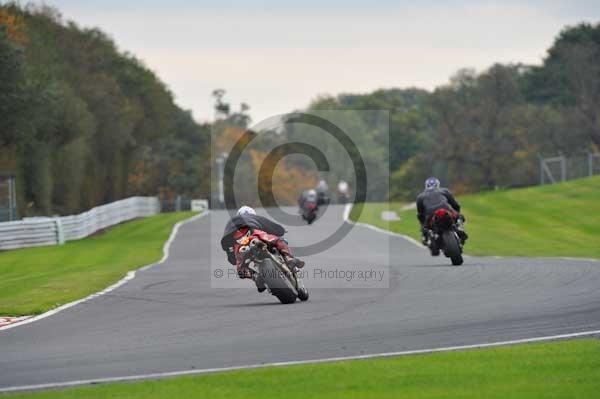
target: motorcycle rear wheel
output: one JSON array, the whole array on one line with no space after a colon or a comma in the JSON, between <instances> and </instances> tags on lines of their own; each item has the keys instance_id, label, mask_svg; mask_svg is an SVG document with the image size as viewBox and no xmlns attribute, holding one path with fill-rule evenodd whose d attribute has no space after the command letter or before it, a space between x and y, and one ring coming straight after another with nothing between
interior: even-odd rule
<instances>
[{"instance_id":1,"label":"motorcycle rear wheel","mask_svg":"<svg viewBox=\"0 0 600 399\"><path fill-rule=\"evenodd\" d=\"M444 247L446 256L450 257L452 264L456 266L463 264L463 260L462 253L458 239L456 235L453 231L446 231L443 233Z\"/></svg>"}]
</instances>

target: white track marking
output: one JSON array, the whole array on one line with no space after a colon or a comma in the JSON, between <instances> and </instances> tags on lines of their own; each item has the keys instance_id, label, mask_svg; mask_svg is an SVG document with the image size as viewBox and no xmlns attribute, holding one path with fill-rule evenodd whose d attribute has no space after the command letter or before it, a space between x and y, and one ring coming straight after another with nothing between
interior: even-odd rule
<instances>
[{"instance_id":1,"label":"white track marking","mask_svg":"<svg viewBox=\"0 0 600 399\"><path fill-rule=\"evenodd\" d=\"M348 222L349 220L349 215L351 211L352 207L352 204L350 203L346 203L344 207L343 217L343 221Z\"/></svg>"},{"instance_id":2,"label":"white track marking","mask_svg":"<svg viewBox=\"0 0 600 399\"><path fill-rule=\"evenodd\" d=\"M125 382L149 379L158 379L172 377L196 375L241 370L300 365L325 363L354 360L359 360L402 356L456 351L460 350L479 349L504 346L518 344L592 336L600 334L600 330L583 332L514 340L478 344L403 351L361 355L335 357L296 361L289 361L216 368L193 370L185 370L169 372L146 374L72 381L0 388L0 393L62 388L93 384Z\"/></svg>"},{"instance_id":3,"label":"white track marking","mask_svg":"<svg viewBox=\"0 0 600 399\"><path fill-rule=\"evenodd\" d=\"M27 315L27 316L12 317L10 316L0 316L0 327L4 327L4 326L22 321L32 316Z\"/></svg>"},{"instance_id":4,"label":"white track marking","mask_svg":"<svg viewBox=\"0 0 600 399\"><path fill-rule=\"evenodd\" d=\"M557 259L573 261L579 261L596 262L600 262L600 259L590 258L585 258L567 257L542 257L537 259Z\"/></svg>"},{"instance_id":5,"label":"white track marking","mask_svg":"<svg viewBox=\"0 0 600 399\"><path fill-rule=\"evenodd\" d=\"M84 298L65 304L39 315L15 323L0 327L0 331L20 326L49 317L60 312L108 293L123 285L134 278L137 271L143 271L155 266L163 263L168 259L170 251L170 247L176 236L181 226L188 223L196 220L204 216L210 212L206 211L203 213L192 217L183 221L176 223L167 241L163 246L163 256L158 262L144 266L136 270L130 271L126 274L126 276L114 284L98 292L92 294Z\"/></svg>"},{"instance_id":6,"label":"white track marking","mask_svg":"<svg viewBox=\"0 0 600 399\"><path fill-rule=\"evenodd\" d=\"M415 210L417 209L417 205L416 202L415 202L408 204L401 207L400 209L404 211L405 210Z\"/></svg>"},{"instance_id":7,"label":"white track marking","mask_svg":"<svg viewBox=\"0 0 600 399\"><path fill-rule=\"evenodd\" d=\"M343 216L343 220L346 222L363 227L365 227L378 232L381 233L398 237L402 238L415 245L419 248L425 250L426 249L421 243L409 236L394 232L381 228L375 226L367 223L357 222L350 220L349 216L353 205L349 203L345 205Z\"/></svg>"}]
</instances>

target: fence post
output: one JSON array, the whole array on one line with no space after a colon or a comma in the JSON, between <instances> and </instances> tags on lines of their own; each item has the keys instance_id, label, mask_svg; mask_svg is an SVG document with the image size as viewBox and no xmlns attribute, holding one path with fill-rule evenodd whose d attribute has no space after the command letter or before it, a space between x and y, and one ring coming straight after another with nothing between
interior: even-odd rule
<instances>
[{"instance_id":1,"label":"fence post","mask_svg":"<svg viewBox=\"0 0 600 399\"><path fill-rule=\"evenodd\" d=\"M588 176L593 176L593 158L594 156L592 152L588 151L587 153L588 157Z\"/></svg>"},{"instance_id":2,"label":"fence post","mask_svg":"<svg viewBox=\"0 0 600 399\"><path fill-rule=\"evenodd\" d=\"M564 182L567 180L567 162L566 158L562 152L560 152L559 155L560 155L561 171L561 181Z\"/></svg>"},{"instance_id":3,"label":"fence post","mask_svg":"<svg viewBox=\"0 0 600 399\"><path fill-rule=\"evenodd\" d=\"M63 226L60 217L53 218L56 225L57 239L57 245L63 245L65 242L65 238Z\"/></svg>"},{"instance_id":4,"label":"fence post","mask_svg":"<svg viewBox=\"0 0 600 399\"><path fill-rule=\"evenodd\" d=\"M10 175L8 179L9 203L9 221L17 220L17 213L16 194L15 179L14 175Z\"/></svg>"},{"instance_id":5,"label":"fence post","mask_svg":"<svg viewBox=\"0 0 600 399\"><path fill-rule=\"evenodd\" d=\"M13 202L12 204L13 198L13 197L12 176L11 178L10 176L8 179L8 195L9 199L8 204L8 220L11 221L13 220Z\"/></svg>"},{"instance_id":6,"label":"fence post","mask_svg":"<svg viewBox=\"0 0 600 399\"><path fill-rule=\"evenodd\" d=\"M541 154L537 154L540 161L540 179L541 185L545 185L545 176L547 175L549 181L552 185L557 182L548 166L547 161ZM556 162L558 159L561 163L561 174L564 182L566 175L566 162L565 158L561 155L560 157L548 158L548 161Z\"/></svg>"},{"instance_id":7,"label":"fence post","mask_svg":"<svg viewBox=\"0 0 600 399\"><path fill-rule=\"evenodd\" d=\"M537 154L537 155L539 162L540 183L540 185L544 185L545 181L544 177L543 158L540 154Z\"/></svg>"}]
</instances>

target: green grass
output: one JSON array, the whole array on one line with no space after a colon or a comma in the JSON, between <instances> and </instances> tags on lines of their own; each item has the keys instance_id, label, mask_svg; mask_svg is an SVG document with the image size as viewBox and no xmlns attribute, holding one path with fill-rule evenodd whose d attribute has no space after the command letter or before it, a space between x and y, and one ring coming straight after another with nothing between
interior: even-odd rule
<instances>
[{"instance_id":1,"label":"green grass","mask_svg":"<svg viewBox=\"0 0 600 399\"><path fill-rule=\"evenodd\" d=\"M583 340L532 344L490 349L321 364L258 369L133 383L110 384L7 396L12 399L23 398L47 399L56 398L77 398L81 399L104 398L152 399L167 398L284 398L289 399L324 398L499 398L600 398L600 341L596 339Z\"/></svg>"},{"instance_id":2,"label":"green grass","mask_svg":"<svg viewBox=\"0 0 600 399\"><path fill-rule=\"evenodd\" d=\"M52 246L14 250L0 253L0 315L27 315L38 314L60 305L86 296L107 287L120 279L129 271L159 260L162 256L162 248L176 222L192 216L191 212L162 214L129 222L115 227L100 235L76 241L69 242L62 246Z\"/></svg>"},{"instance_id":3,"label":"green grass","mask_svg":"<svg viewBox=\"0 0 600 399\"><path fill-rule=\"evenodd\" d=\"M495 191L461 197L458 199L467 218L466 228L470 238L465 247L467 253L474 255L535 256L559 256L600 258L600 176L576 180L560 184L522 189ZM400 211L402 204L398 203L380 204L366 204L359 221L368 223L419 239L420 235L416 214L416 210ZM381 220L381 210L396 210L402 220L386 222Z\"/></svg>"}]
</instances>

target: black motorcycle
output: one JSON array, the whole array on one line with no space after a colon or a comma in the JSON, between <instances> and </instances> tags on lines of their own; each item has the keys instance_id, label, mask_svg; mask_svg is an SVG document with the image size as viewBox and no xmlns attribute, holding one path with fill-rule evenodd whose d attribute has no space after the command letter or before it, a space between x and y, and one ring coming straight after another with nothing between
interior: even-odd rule
<instances>
[{"instance_id":1,"label":"black motorcycle","mask_svg":"<svg viewBox=\"0 0 600 399\"><path fill-rule=\"evenodd\" d=\"M456 213L445 209L439 209L435 211L428 224L426 243L430 250L433 256L438 256L441 250L446 257L450 258L453 265L461 265L463 262L462 252L464 243L461 239L458 230L458 225L459 221Z\"/></svg>"},{"instance_id":2,"label":"black motorcycle","mask_svg":"<svg viewBox=\"0 0 600 399\"><path fill-rule=\"evenodd\" d=\"M260 284L264 284L272 295L276 296L283 304L288 304L293 303L298 299L305 301L309 299L309 294L299 275L299 270L291 270L288 266L284 258L276 248L268 246L266 243L254 237L248 244L240 247L239 251L243 256L243 266L250 270L254 281L260 280Z\"/></svg>"}]
</instances>

